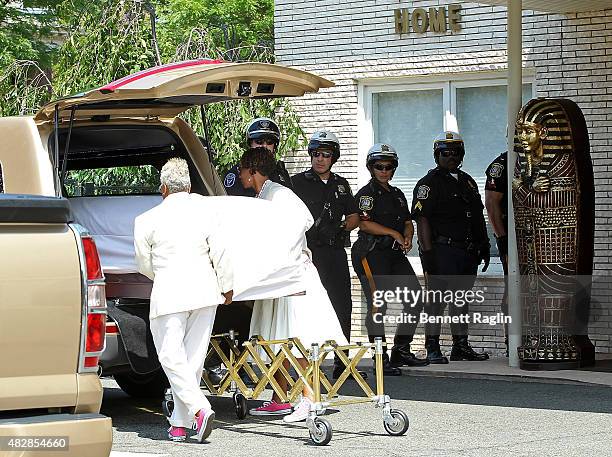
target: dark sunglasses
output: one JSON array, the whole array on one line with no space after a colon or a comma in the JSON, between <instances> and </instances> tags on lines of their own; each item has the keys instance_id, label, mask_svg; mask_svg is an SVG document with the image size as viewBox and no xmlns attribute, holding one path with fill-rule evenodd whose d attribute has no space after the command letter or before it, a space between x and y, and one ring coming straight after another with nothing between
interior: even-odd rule
<instances>
[{"instance_id":1,"label":"dark sunglasses","mask_svg":"<svg viewBox=\"0 0 612 457\"><path fill-rule=\"evenodd\" d=\"M322 157L327 159L332 157L333 154L331 152L323 151L315 151L312 153L312 157L318 158L318 157L322 156Z\"/></svg>"},{"instance_id":2,"label":"dark sunglasses","mask_svg":"<svg viewBox=\"0 0 612 457\"><path fill-rule=\"evenodd\" d=\"M396 166L392 165L374 164L373 166L376 170L381 171L391 171L396 169Z\"/></svg>"},{"instance_id":3,"label":"dark sunglasses","mask_svg":"<svg viewBox=\"0 0 612 457\"><path fill-rule=\"evenodd\" d=\"M270 138L260 138L254 140L255 144L260 145L264 145L264 144L268 145L272 145L276 144L275 140L274 140Z\"/></svg>"},{"instance_id":4,"label":"dark sunglasses","mask_svg":"<svg viewBox=\"0 0 612 457\"><path fill-rule=\"evenodd\" d=\"M441 156L444 157L449 157L451 156L456 157L460 157L461 155L461 151L457 149L445 149L441 151L440 152Z\"/></svg>"}]
</instances>

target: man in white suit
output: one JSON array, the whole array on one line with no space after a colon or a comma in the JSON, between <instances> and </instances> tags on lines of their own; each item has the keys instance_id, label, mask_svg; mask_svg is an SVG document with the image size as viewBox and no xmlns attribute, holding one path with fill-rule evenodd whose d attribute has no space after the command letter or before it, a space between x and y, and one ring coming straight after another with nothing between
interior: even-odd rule
<instances>
[{"instance_id":1,"label":"man in white suit","mask_svg":"<svg viewBox=\"0 0 612 457\"><path fill-rule=\"evenodd\" d=\"M201 442L210 435L215 414L200 387L200 379L218 304L230 304L233 293L233 276L230 262L218 223L220 219L215 205L208 206L206 197L190 193L191 184L186 160L173 158L163 166L160 177L163 202L135 219L134 242L138 270L153 281L150 305L150 326L159 359L172 388L174 403L168 435L172 441L185 441L186 428L192 426L196 433L196 440Z\"/></svg>"}]
</instances>

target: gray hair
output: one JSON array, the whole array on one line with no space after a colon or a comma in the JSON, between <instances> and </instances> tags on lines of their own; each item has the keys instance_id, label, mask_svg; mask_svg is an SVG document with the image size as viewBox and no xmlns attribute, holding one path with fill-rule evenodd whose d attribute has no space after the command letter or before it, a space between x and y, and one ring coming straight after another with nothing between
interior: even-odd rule
<instances>
[{"instance_id":1,"label":"gray hair","mask_svg":"<svg viewBox=\"0 0 612 457\"><path fill-rule=\"evenodd\" d=\"M188 192L190 189L191 184L187 162L183 159L179 158L171 158L162 168L160 175L160 182L168 188L169 193Z\"/></svg>"}]
</instances>

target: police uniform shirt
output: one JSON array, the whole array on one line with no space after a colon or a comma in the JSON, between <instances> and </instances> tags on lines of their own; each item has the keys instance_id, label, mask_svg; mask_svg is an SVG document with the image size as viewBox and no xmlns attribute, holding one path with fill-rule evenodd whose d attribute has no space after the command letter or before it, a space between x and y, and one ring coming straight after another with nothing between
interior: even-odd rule
<instances>
[{"instance_id":1,"label":"police uniform shirt","mask_svg":"<svg viewBox=\"0 0 612 457\"><path fill-rule=\"evenodd\" d=\"M239 177L239 164L237 164L228 171L223 180L223 184L228 195L233 196L238 196L255 197L256 193L254 189L245 189L242 184ZM291 180L284 166L284 162L279 160L277 163L277 168L269 178L274 182L281 184L291 189L292 185Z\"/></svg>"},{"instance_id":2,"label":"police uniform shirt","mask_svg":"<svg viewBox=\"0 0 612 457\"><path fill-rule=\"evenodd\" d=\"M359 212L351 191L350 185L346 179L336 174L331 173L327 183L323 182L316 172L311 169L304 172L294 175L291 179L293 186L293 190L308 207L315 221L321 216L324 210L324 206L326 202L330 203L329 211L331 212L331 216L323 214L323 224L330 221L340 222L344 216L355 214Z\"/></svg>"},{"instance_id":3,"label":"police uniform shirt","mask_svg":"<svg viewBox=\"0 0 612 457\"><path fill-rule=\"evenodd\" d=\"M379 183L375 179L371 179L370 182L359 190L355 197L360 214L361 220L375 222L403 234L406 222L412 219L409 207L404 193L397 187L390 186L388 191Z\"/></svg>"},{"instance_id":4,"label":"police uniform shirt","mask_svg":"<svg viewBox=\"0 0 612 457\"><path fill-rule=\"evenodd\" d=\"M432 170L416 184L413 194L413 202L412 211L413 217L423 216L427 218L431 226L434 238L442 236L459 242L469 240L477 241L485 239L483 206L476 182L466 173L460 170L453 176L448 170L438 167Z\"/></svg>"},{"instance_id":5,"label":"police uniform shirt","mask_svg":"<svg viewBox=\"0 0 612 457\"><path fill-rule=\"evenodd\" d=\"M490 191L498 192L503 194L501 204L503 219L507 230L507 215L508 211L507 188L507 152L503 152L489 165L486 171L487 180L486 178L485 190Z\"/></svg>"}]
</instances>

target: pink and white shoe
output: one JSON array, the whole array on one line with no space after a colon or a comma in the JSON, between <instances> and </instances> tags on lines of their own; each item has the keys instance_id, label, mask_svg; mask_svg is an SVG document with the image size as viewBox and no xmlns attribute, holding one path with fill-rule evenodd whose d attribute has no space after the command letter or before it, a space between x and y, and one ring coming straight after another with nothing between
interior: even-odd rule
<instances>
[{"instance_id":1,"label":"pink and white shoe","mask_svg":"<svg viewBox=\"0 0 612 457\"><path fill-rule=\"evenodd\" d=\"M283 422L289 423L305 421L308 417L313 404L311 400L305 397L303 397L294 410L293 413L283 418Z\"/></svg>"},{"instance_id":2,"label":"pink and white shoe","mask_svg":"<svg viewBox=\"0 0 612 457\"><path fill-rule=\"evenodd\" d=\"M274 401L264 402L262 406L255 408L249 410L249 414L255 416L271 416L286 415L291 413L293 409L290 403L278 403Z\"/></svg>"},{"instance_id":3,"label":"pink and white shoe","mask_svg":"<svg viewBox=\"0 0 612 457\"><path fill-rule=\"evenodd\" d=\"M196 418L193 425L193 429L197 432L195 438L198 442L202 442L209 437L212 431L212 426L215 416L215 412L211 409L209 410L201 409Z\"/></svg>"},{"instance_id":4,"label":"pink and white shoe","mask_svg":"<svg viewBox=\"0 0 612 457\"><path fill-rule=\"evenodd\" d=\"M182 442L186 440L186 429L183 427L179 427L171 426L168 430L168 437L171 441L178 442Z\"/></svg>"}]
</instances>

